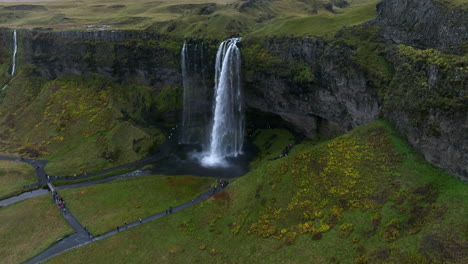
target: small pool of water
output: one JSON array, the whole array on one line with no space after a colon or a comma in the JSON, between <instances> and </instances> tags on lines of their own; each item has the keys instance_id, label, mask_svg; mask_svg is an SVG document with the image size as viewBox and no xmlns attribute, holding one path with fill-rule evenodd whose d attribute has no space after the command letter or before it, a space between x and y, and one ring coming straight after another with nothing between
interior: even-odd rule
<instances>
[{"instance_id":1,"label":"small pool of water","mask_svg":"<svg viewBox=\"0 0 468 264\"><path fill-rule=\"evenodd\" d=\"M236 157L226 158L224 166L203 166L200 159L202 155L201 145L174 144L171 153L166 158L153 164L152 173L156 174L171 175L190 175L214 177L227 178L232 178L241 177L249 171L249 164L257 152L252 143L248 142L244 144L244 153Z\"/></svg>"}]
</instances>

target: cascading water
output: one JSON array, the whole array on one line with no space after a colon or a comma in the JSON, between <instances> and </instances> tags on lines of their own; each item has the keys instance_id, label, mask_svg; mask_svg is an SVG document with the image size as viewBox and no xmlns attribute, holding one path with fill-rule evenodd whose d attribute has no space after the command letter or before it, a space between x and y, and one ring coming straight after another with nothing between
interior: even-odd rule
<instances>
[{"instance_id":1,"label":"cascading water","mask_svg":"<svg viewBox=\"0 0 468 264\"><path fill-rule=\"evenodd\" d=\"M183 86L184 90L183 97L183 111L181 135L179 143L184 144L199 144L204 145L206 142L206 132L211 106L209 99L208 88L205 81L205 70L206 64L204 60L204 46L202 42L184 41L183 47L181 53L181 68L183 80Z\"/></svg>"},{"instance_id":2,"label":"cascading water","mask_svg":"<svg viewBox=\"0 0 468 264\"><path fill-rule=\"evenodd\" d=\"M243 103L240 82L240 74L241 56L237 44L241 38L232 38L222 42L217 52L215 70L215 94L214 115L208 148L201 160L202 165L212 167L225 165L225 158L230 157L235 157L242 153L244 129Z\"/></svg>"},{"instance_id":3,"label":"cascading water","mask_svg":"<svg viewBox=\"0 0 468 264\"><path fill-rule=\"evenodd\" d=\"M15 76L16 72L16 62L17 48L17 33L16 28L13 33L14 48L13 52L12 61L12 65L11 76Z\"/></svg>"}]
</instances>

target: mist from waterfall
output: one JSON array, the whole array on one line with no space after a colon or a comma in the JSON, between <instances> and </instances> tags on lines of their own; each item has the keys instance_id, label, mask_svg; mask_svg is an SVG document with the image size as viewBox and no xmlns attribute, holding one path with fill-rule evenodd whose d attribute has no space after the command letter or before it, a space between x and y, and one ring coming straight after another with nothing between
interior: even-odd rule
<instances>
[{"instance_id":1,"label":"mist from waterfall","mask_svg":"<svg viewBox=\"0 0 468 264\"><path fill-rule=\"evenodd\" d=\"M181 135L179 143L184 144L195 144L206 145L208 140L207 135L207 125L211 116L211 105L208 87L205 81L205 71L206 65L204 55L204 46L203 42L195 42L185 40L183 46L181 53L181 68L183 80L183 106Z\"/></svg>"},{"instance_id":2,"label":"mist from waterfall","mask_svg":"<svg viewBox=\"0 0 468 264\"><path fill-rule=\"evenodd\" d=\"M241 38L232 38L222 42L217 52L215 69L214 106L214 113L210 136L209 143L202 159L201 158L202 165L212 167L226 165L226 157L237 157L242 152L244 133L244 126L243 103L240 80L241 55L237 45Z\"/></svg>"},{"instance_id":3,"label":"mist from waterfall","mask_svg":"<svg viewBox=\"0 0 468 264\"><path fill-rule=\"evenodd\" d=\"M17 48L17 30L15 29L13 33L14 48L13 52L12 61L12 65L11 76L15 76L16 72L16 62Z\"/></svg>"}]
</instances>

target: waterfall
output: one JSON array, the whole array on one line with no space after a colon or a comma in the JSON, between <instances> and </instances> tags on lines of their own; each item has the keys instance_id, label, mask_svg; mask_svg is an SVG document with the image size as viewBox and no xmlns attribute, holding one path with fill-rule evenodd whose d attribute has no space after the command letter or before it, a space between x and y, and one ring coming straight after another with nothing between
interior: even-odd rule
<instances>
[{"instance_id":1,"label":"waterfall","mask_svg":"<svg viewBox=\"0 0 468 264\"><path fill-rule=\"evenodd\" d=\"M240 38L231 38L221 43L216 56L215 75L215 84L214 91L215 95L213 124L211 130L209 145L204 157L201 160L203 165L208 166L222 166L225 162L225 157L235 157L242 153L244 130L243 103L240 84L240 74L241 56L237 44Z\"/></svg>"},{"instance_id":2,"label":"waterfall","mask_svg":"<svg viewBox=\"0 0 468 264\"><path fill-rule=\"evenodd\" d=\"M13 52L12 61L12 67L11 76L15 76L16 72L16 64L17 46L17 30L15 29L13 33L14 48Z\"/></svg>"},{"instance_id":3,"label":"waterfall","mask_svg":"<svg viewBox=\"0 0 468 264\"><path fill-rule=\"evenodd\" d=\"M192 42L185 40L181 52L181 69L183 80L183 86L184 90L183 95L183 106L181 135L179 143L184 144L199 144L203 145L206 143L207 125L210 116L211 106L209 98L208 87L205 81L205 70L206 66L204 60L204 43Z\"/></svg>"},{"instance_id":4,"label":"waterfall","mask_svg":"<svg viewBox=\"0 0 468 264\"><path fill-rule=\"evenodd\" d=\"M182 127L182 131L181 142L186 144L190 142L188 128L190 127L191 119L190 112L191 114L191 105L189 102L191 91L191 83L189 78L188 63L187 41L184 41L181 53L181 66L183 85L184 90L183 95L183 110Z\"/></svg>"}]
</instances>

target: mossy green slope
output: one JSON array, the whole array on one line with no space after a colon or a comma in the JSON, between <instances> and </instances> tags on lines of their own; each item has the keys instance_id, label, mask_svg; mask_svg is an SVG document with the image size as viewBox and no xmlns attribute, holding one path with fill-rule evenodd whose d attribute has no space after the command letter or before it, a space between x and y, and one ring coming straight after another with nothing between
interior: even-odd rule
<instances>
[{"instance_id":1,"label":"mossy green slope","mask_svg":"<svg viewBox=\"0 0 468 264\"><path fill-rule=\"evenodd\" d=\"M91 261L105 263L143 263L147 262L170 263L202 262L207 263L306 263L312 260L316 263L429 263L440 261L462 263L467 260L467 184L458 180L427 163L416 153L385 123L374 122L333 140L320 143L305 142L296 146L287 157L273 161L263 160L247 175L231 184L226 190L196 206L165 218L119 234L114 237L69 252L51 259L47 263L85 263ZM101 253L111 251L111 255Z\"/></svg>"},{"instance_id":2,"label":"mossy green slope","mask_svg":"<svg viewBox=\"0 0 468 264\"><path fill-rule=\"evenodd\" d=\"M34 70L25 65L11 82L9 87L4 92L4 97L0 107L0 128L2 149L26 156L51 160L46 170L53 175L68 175L88 173L131 162L151 154L165 139L163 132L150 124L141 123L142 117L148 107L154 107L156 115L165 111L176 111L178 104L162 105L168 93L176 100L180 94L173 93L179 89L169 87L158 91L153 91L147 87L121 85L97 76L81 76L67 75L51 81L47 81L35 75ZM133 94L139 97L141 104L127 103L134 98L123 97L127 94Z\"/></svg>"}]
</instances>

